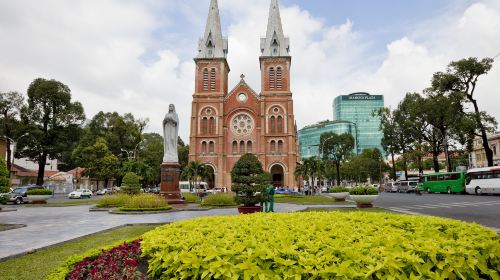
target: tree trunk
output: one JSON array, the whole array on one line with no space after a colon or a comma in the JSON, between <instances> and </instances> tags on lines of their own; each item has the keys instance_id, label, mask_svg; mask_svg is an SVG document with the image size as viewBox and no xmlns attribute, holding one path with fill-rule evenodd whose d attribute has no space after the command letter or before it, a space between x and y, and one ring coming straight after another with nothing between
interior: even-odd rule
<instances>
[{"instance_id":1,"label":"tree trunk","mask_svg":"<svg viewBox=\"0 0 500 280\"><path fill-rule=\"evenodd\" d=\"M473 104L475 112L475 116L477 124L479 127L481 132L481 136L483 147L484 148L487 161L488 167L490 167L494 165L493 160L493 152L489 146L486 130L483 125L481 121L478 107L477 102L476 100L472 98L472 93L470 96L469 94L467 95L469 99Z\"/></svg>"},{"instance_id":2,"label":"tree trunk","mask_svg":"<svg viewBox=\"0 0 500 280\"><path fill-rule=\"evenodd\" d=\"M393 179L394 180L396 180L396 168L394 158L394 154L395 153L391 152L392 163Z\"/></svg>"},{"instance_id":3,"label":"tree trunk","mask_svg":"<svg viewBox=\"0 0 500 280\"><path fill-rule=\"evenodd\" d=\"M423 165L422 156L420 153L418 156L418 163L419 173L420 175L423 174Z\"/></svg>"},{"instance_id":4,"label":"tree trunk","mask_svg":"<svg viewBox=\"0 0 500 280\"><path fill-rule=\"evenodd\" d=\"M405 178L407 181L408 177L407 164L406 155L406 151L403 145L403 151L402 149L403 155L403 167L405 175Z\"/></svg>"},{"instance_id":5,"label":"tree trunk","mask_svg":"<svg viewBox=\"0 0 500 280\"><path fill-rule=\"evenodd\" d=\"M447 165L447 170L448 172L452 172L451 160L450 157L448 149L448 145L447 138L446 134L444 134L444 149Z\"/></svg>"},{"instance_id":6,"label":"tree trunk","mask_svg":"<svg viewBox=\"0 0 500 280\"><path fill-rule=\"evenodd\" d=\"M43 152L38 162L39 167L38 171L37 182L36 184L40 186L42 186L44 182L44 174L47 158L47 154L44 152Z\"/></svg>"},{"instance_id":7,"label":"tree trunk","mask_svg":"<svg viewBox=\"0 0 500 280\"><path fill-rule=\"evenodd\" d=\"M336 162L335 165L336 165L337 177L337 185L340 186L340 162Z\"/></svg>"},{"instance_id":8,"label":"tree trunk","mask_svg":"<svg viewBox=\"0 0 500 280\"><path fill-rule=\"evenodd\" d=\"M10 138L6 137L5 136L6 140L6 148L7 158L6 162L7 168L9 172L9 178L11 174L12 163L11 158L11 157L13 158L12 152L11 149L11 143Z\"/></svg>"},{"instance_id":9,"label":"tree trunk","mask_svg":"<svg viewBox=\"0 0 500 280\"><path fill-rule=\"evenodd\" d=\"M436 149L433 149L432 154L433 158L434 172L438 173L440 170L438 158L439 154L439 150L438 152Z\"/></svg>"}]
</instances>

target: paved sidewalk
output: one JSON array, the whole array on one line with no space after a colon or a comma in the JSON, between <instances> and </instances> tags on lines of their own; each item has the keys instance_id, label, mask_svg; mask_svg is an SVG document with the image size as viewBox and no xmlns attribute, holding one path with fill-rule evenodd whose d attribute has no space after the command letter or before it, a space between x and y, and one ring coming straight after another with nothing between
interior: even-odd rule
<instances>
[{"instance_id":1,"label":"paved sidewalk","mask_svg":"<svg viewBox=\"0 0 500 280\"><path fill-rule=\"evenodd\" d=\"M22 228L4 231L0 232L0 259L7 257L24 253L44 247L112 228L126 224L141 223L165 223L197 217L206 216L236 215L238 212L236 208L215 209L206 211L185 211L156 214L132 215L122 215L110 214L106 212L89 212L90 205L84 206L58 207L19 207L18 211L10 212L0 213L0 223L9 224L24 224L28 226ZM301 210L310 207L333 207L330 205L309 205L275 204L276 212L289 212Z\"/></svg>"}]
</instances>

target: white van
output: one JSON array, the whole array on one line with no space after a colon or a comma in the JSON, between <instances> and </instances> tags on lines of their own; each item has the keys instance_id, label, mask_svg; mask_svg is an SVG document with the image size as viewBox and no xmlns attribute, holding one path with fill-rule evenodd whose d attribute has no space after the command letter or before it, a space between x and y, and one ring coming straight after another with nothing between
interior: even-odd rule
<instances>
[{"instance_id":1,"label":"white van","mask_svg":"<svg viewBox=\"0 0 500 280\"><path fill-rule=\"evenodd\" d=\"M179 184L179 188L181 192L182 193L186 193L191 192L196 193L201 191L204 192L208 190L208 183L204 182L198 182L198 185L196 185L193 181L192 186L193 184L193 189L190 189L190 185L189 181L180 181Z\"/></svg>"}]
</instances>

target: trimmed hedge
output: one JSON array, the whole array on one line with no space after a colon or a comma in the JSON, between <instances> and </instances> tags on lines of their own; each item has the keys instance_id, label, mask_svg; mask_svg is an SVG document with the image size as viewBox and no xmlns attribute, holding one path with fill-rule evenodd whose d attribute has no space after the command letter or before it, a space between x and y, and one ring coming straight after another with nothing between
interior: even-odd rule
<instances>
[{"instance_id":1,"label":"trimmed hedge","mask_svg":"<svg viewBox=\"0 0 500 280\"><path fill-rule=\"evenodd\" d=\"M331 212L309 212L305 213L271 214L263 213L248 215L197 218L163 226L144 234L141 245L144 258L149 259L149 275L155 279L219 279L223 278L240 279L337 279L388 279L452 279L456 278L469 279L489 278L500 279L500 239L495 232L478 225L461 222L455 220L431 217L360 212L335 213Z\"/></svg>"},{"instance_id":2,"label":"trimmed hedge","mask_svg":"<svg viewBox=\"0 0 500 280\"><path fill-rule=\"evenodd\" d=\"M51 195L53 194L51 190L47 189L32 189L27 191L27 195Z\"/></svg>"},{"instance_id":3,"label":"trimmed hedge","mask_svg":"<svg viewBox=\"0 0 500 280\"><path fill-rule=\"evenodd\" d=\"M153 194L143 194L139 195L135 195L131 196L127 199L125 201L123 205L123 208L141 208L145 209L156 208L165 208L169 207L169 206L165 198L159 195Z\"/></svg>"},{"instance_id":4,"label":"trimmed hedge","mask_svg":"<svg viewBox=\"0 0 500 280\"><path fill-rule=\"evenodd\" d=\"M354 195L375 195L379 194L378 190L375 188L367 186L362 186L358 187L354 187L349 189L349 194Z\"/></svg>"},{"instance_id":5,"label":"trimmed hedge","mask_svg":"<svg viewBox=\"0 0 500 280\"><path fill-rule=\"evenodd\" d=\"M349 192L349 189L347 187L341 186L335 186L337 187L330 188L328 192L331 193L336 193Z\"/></svg>"},{"instance_id":6,"label":"trimmed hedge","mask_svg":"<svg viewBox=\"0 0 500 280\"><path fill-rule=\"evenodd\" d=\"M199 203L199 198L196 194L188 193L182 193L182 195L184 198L186 202L191 203Z\"/></svg>"},{"instance_id":7,"label":"trimmed hedge","mask_svg":"<svg viewBox=\"0 0 500 280\"><path fill-rule=\"evenodd\" d=\"M120 207L119 210L125 212L149 212L160 211L164 211L172 209L171 205L166 207L148 208L132 208Z\"/></svg>"},{"instance_id":8,"label":"trimmed hedge","mask_svg":"<svg viewBox=\"0 0 500 280\"><path fill-rule=\"evenodd\" d=\"M203 206L235 206L236 204L234 196L232 193L218 193L214 194L210 194L203 198L203 202L200 204Z\"/></svg>"},{"instance_id":9,"label":"trimmed hedge","mask_svg":"<svg viewBox=\"0 0 500 280\"><path fill-rule=\"evenodd\" d=\"M130 195L124 194L111 194L113 195L106 196L99 200L96 205L98 207L109 208L118 207L122 207L124 204L126 200L130 198Z\"/></svg>"}]
</instances>

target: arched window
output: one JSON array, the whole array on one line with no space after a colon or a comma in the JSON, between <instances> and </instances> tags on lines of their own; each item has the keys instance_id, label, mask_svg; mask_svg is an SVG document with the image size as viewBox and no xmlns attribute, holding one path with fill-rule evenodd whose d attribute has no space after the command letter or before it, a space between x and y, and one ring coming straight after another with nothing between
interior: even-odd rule
<instances>
[{"instance_id":1,"label":"arched window","mask_svg":"<svg viewBox=\"0 0 500 280\"><path fill-rule=\"evenodd\" d=\"M204 91L208 91L208 70L209 69L205 68L203 70L203 89Z\"/></svg>"},{"instance_id":2,"label":"arched window","mask_svg":"<svg viewBox=\"0 0 500 280\"><path fill-rule=\"evenodd\" d=\"M277 119L277 132L279 133L283 133L283 118L282 116L278 116Z\"/></svg>"},{"instance_id":3,"label":"arched window","mask_svg":"<svg viewBox=\"0 0 500 280\"><path fill-rule=\"evenodd\" d=\"M214 117L210 117L209 122L209 134L212 135L216 134L216 122Z\"/></svg>"},{"instance_id":4,"label":"arched window","mask_svg":"<svg viewBox=\"0 0 500 280\"><path fill-rule=\"evenodd\" d=\"M271 133L275 133L276 121L274 116L271 116L270 119L270 131Z\"/></svg>"},{"instance_id":5,"label":"arched window","mask_svg":"<svg viewBox=\"0 0 500 280\"><path fill-rule=\"evenodd\" d=\"M274 89L275 87L275 71L273 67L270 67L269 70L269 87L270 89Z\"/></svg>"},{"instance_id":6,"label":"arched window","mask_svg":"<svg viewBox=\"0 0 500 280\"><path fill-rule=\"evenodd\" d=\"M245 143L244 141L240 141L240 148L239 146L240 150L240 154L244 154L245 152Z\"/></svg>"},{"instance_id":7,"label":"arched window","mask_svg":"<svg viewBox=\"0 0 500 280\"><path fill-rule=\"evenodd\" d=\"M215 151L215 145L214 141L210 141L209 144L208 152L211 154L213 154Z\"/></svg>"},{"instance_id":8,"label":"arched window","mask_svg":"<svg viewBox=\"0 0 500 280\"><path fill-rule=\"evenodd\" d=\"M201 147L202 151L202 154L206 154L207 152L207 144L204 140L202 143L202 149Z\"/></svg>"},{"instance_id":9,"label":"arched window","mask_svg":"<svg viewBox=\"0 0 500 280\"><path fill-rule=\"evenodd\" d=\"M232 144L232 152L233 154L237 154L238 150L238 145L237 141L233 141Z\"/></svg>"},{"instance_id":10,"label":"arched window","mask_svg":"<svg viewBox=\"0 0 500 280\"><path fill-rule=\"evenodd\" d=\"M278 149L277 153L279 154L283 154L283 142L284 141L280 140L278 142Z\"/></svg>"},{"instance_id":11,"label":"arched window","mask_svg":"<svg viewBox=\"0 0 500 280\"><path fill-rule=\"evenodd\" d=\"M213 92L215 90L216 80L216 70L215 68L211 68L210 81L210 88Z\"/></svg>"},{"instance_id":12,"label":"arched window","mask_svg":"<svg viewBox=\"0 0 500 280\"><path fill-rule=\"evenodd\" d=\"M252 148L252 143L251 141L247 141L247 153L253 153L252 149L253 147Z\"/></svg>"},{"instance_id":13,"label":"arched window","mask_svg":"<svg viewBox=\"0 0 500 280\"><path fill-rule=\"evenodd\" d=\"M201 126L201 133L203 134L207 134L208 130L208 119L207 117L203 117L202 119Z\"/></svg>"},{"instance_id":14,"label":"arched window","mask_svg":"<svg viewBox=\"0 0 500 280\"><path fill-rule=\"evenodd\" d=\"M276 76L276 88L278 89L282 89L282 67L277 67Z\"/></svg>"},{"instance_id":15,"label":"arched window","mask_svg":"<svg viewBox=\"0 0 500 280\"><path fill-rule=\"evenodd\" d=\"M276 151L276 141L272 140L270 143L270 149L272 154L274 154Z\"/></svg>"}]
</instances>

